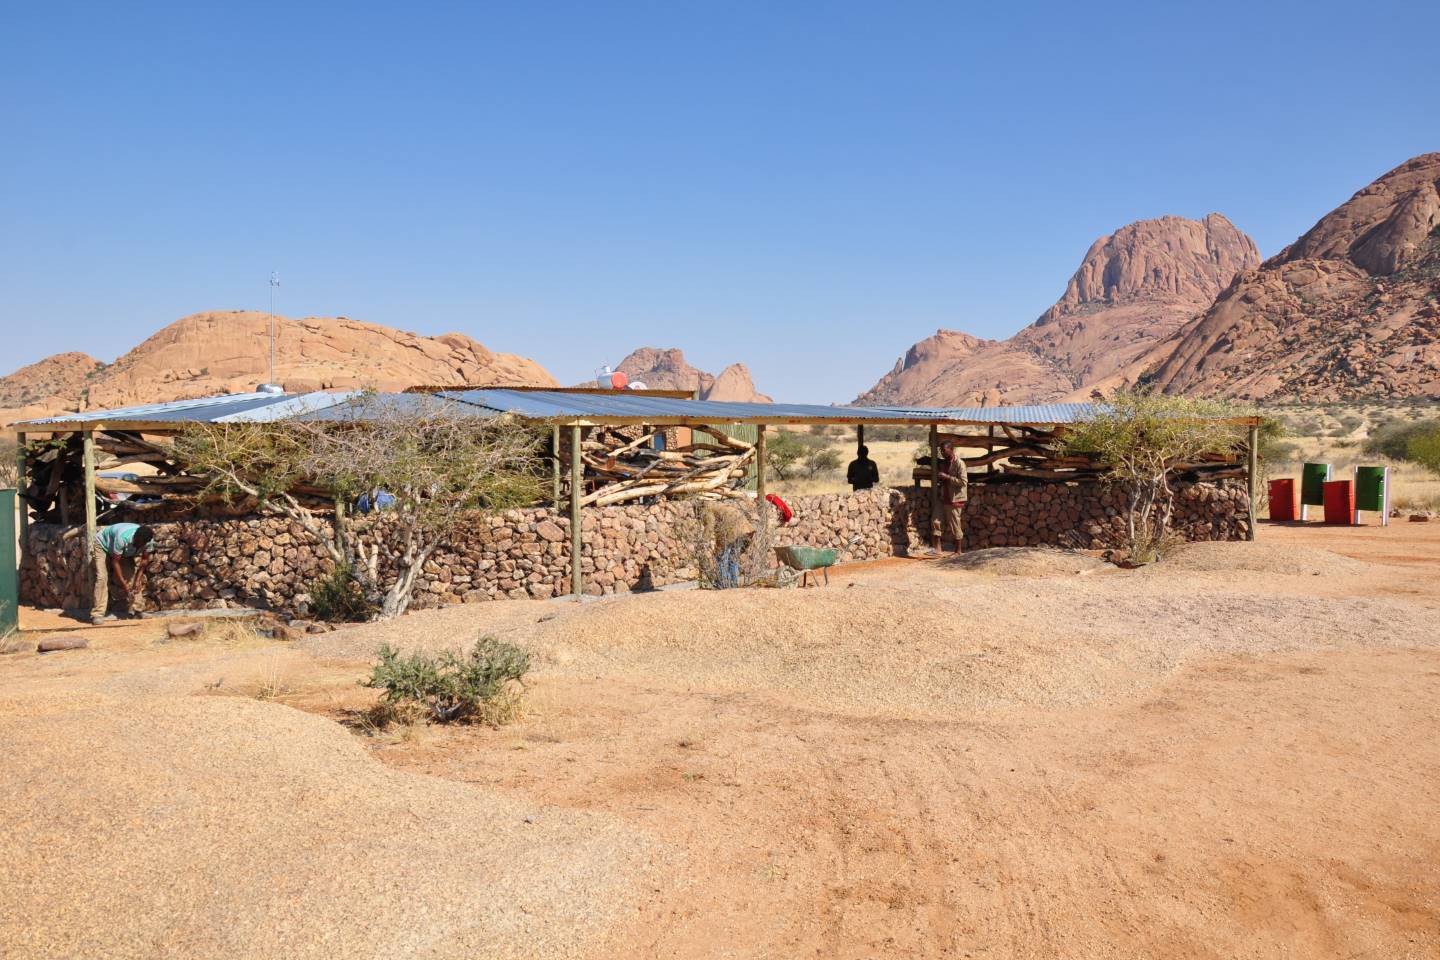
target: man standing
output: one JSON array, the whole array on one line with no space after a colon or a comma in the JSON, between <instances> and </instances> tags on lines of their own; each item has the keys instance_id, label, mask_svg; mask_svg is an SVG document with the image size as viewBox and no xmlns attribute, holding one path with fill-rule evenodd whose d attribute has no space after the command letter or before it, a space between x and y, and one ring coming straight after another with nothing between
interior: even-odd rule
<instances>
[{"instance_id":1,"label":"man standing","mask_svg":"<svg viewBox=\"0 0 1440 960\"><path fill-rule=\"evenodd\" d=\"M878 466L868 458L868 447L864 445L859 445L857 458L850 463L847 469L847 480L855 491L871 489L879 480Z\"/></svg>"},{"instance_id":2,"label":"man standing","mask_svg":"<svg viewBox=\"0 0 1440 960\"><path fill-rule=\"evenodd\" d=\"M942 459L940 464L941 486L941 511L945 530L951 537L957 554L963 550L963 536L962 513L968 497L968 475L965 463L953 441L947 441L941 447Z\"/></svg>"},{"instance_id":3,"label":"man standing","mask_svg":"<svg viewBox=\"0 0 1440 960\"><path fill-rule=\"evenodd\" d=\"M133 614L138 598L139 585L149 559L148 552L153 546L153 530L147 526L130 523L115 523L99 529L91 546L93 575L93 595L91 623L100 623L115 619L108 613L109 597L109 578L113 575L124 590L127 610ZM129 579L125 576L124 561L131 561L133 568Z\"/></svg>"}]
</instances>

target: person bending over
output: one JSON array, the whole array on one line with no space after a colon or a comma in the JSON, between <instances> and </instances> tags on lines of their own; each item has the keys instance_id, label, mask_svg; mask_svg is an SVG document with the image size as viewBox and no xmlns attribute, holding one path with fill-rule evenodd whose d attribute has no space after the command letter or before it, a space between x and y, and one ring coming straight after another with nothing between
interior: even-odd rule
<instances>
[{"instance_id":1,"label":"person bending over","mask_svg":"<svg viewBox=\"0 0 1440 960\"><path fill-rule=\"evenodd\" d=\"M140 583L149 559L149 552L153 547L154 532L149 526L126 523L117 523L99 528L92 544L93 590L91 623L99 623L115 619L108 613L109 599L109 580L112 575L124 590L127 613L134 614L139 597ZM130 576L126 576L126 565L131 567Z\"/></svg>"}]
</instances>

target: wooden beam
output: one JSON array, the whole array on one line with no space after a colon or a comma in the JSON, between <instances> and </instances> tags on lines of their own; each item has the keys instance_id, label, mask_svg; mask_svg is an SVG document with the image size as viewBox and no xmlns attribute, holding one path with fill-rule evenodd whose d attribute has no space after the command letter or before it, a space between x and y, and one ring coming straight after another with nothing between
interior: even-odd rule
<instances>
[{"instance_id":1,"label":"wooden beam","mask_svg":"<svg viewBox=\"0 0 1440 960\"><path fill-rule=\"evenodd\" d=\"M1249 505L1249 530L1247 539L1253 541L1256 537L1256 505L1258 478L1258 452L1259 430L1258 425L1253 424L1248 428L1247 459L1246 475Z\"/></svg>"},{"instance_id":2,"label":"wooden beam","mask_svg":"<svg viewBox=\"0 0 1440 960\"><path fill-rule=\"evenodd\" d=\"M561 508L561 464L560 453L561 439L559 426L554 426L551 433L552 473L552 509L558 512Z\"/></svg>"},{"instance_id":3,"label":"wooden beam","mask_svg":"<svg viewBox=\"0 0 1440 960\"><path fill-rule=\"evenodd\" d=\"M755 449L756 489L757 500L763 500L767 494L766 459L766 427L762 425L757 428L757 437Z\"/></svg>"},{"instance_id":4,"label":"wooden beam","mask_svg":"<svg viewBox=\"0 0 1440 960\"><path fill-rule=\"evenodd\" d=\"M931 544L938 554L941 544L939 470L939 452L938 427L932 423L929 430L930 472L930 512Z\"/></svg>"},{"instance_id":5,"label":"wooden beam","mask_svg":"<svg viewBox=\"0 0 1440 960\"><path fill-rule=\"evenodd\" d=\"M581 558L582 550L581 505L583 467L582 458L581 428L577 425L570 428L570 505L571 561L571 592L578 600L582 595L582 569Z\"/></svg>"},{"instance_id":6,"label":"wooden beam","mask_svg":"<svg viewBox=\"0 0 1440 960\"><path fill-rule=\"evenodd\" d=\"M857 437L857 456L858 454L858 448L865 445L865 424L861 423L856 425Z\"/></svg>"},{"instance_id":7,"label":"wooden beam","mask_svg":"<svg viewBox=\"0 0 1440 960\"><path fill-rule=\"evenodd\" d=\"M87 431L83 437L83 459L85 506L86 556L94 542L97 531L95 475L95 453L94 434Z\"/></svg>"}]
</instances>

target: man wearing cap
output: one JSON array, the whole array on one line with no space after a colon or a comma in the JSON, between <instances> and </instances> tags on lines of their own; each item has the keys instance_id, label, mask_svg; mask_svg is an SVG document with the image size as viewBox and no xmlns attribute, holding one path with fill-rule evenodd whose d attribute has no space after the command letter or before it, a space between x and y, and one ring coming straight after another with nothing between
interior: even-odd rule
<instances>
[{"instance_id":1,"label":"man wearing cap","mask_svg":"<svg viewBox=\"0 0 1440 960\"><path fill-rule=\"evenodd\" d=\"M154 532L149 526L126 523L116 523L99 528L91 545L93 577L92 623L101 623L115 619L108 613L109 599L109 580L112 574L124 590L127 612L134 613L140 582L149 560L149 552L153 547ZM128 580L123 566L127 560L133 568Z\"/></svg>"}]
</instances>

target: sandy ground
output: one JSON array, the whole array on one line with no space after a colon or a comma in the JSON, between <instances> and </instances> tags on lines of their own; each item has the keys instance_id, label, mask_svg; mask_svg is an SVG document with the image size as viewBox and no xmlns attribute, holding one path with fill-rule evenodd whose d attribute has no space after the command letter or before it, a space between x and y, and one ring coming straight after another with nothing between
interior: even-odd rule
<instances>
[{"instance_id":1,"label":"sandy ground","mask_svg":"<svg viewBox=\"0 0 1440 960\"><path fill-rule=\"evenodd\" d=\"M826 589L750 592L670 592L589 602L509 602L440 610L275 645L236 634L162 644L156 623L93 631L89 651L0 657L0 810L0 955L7 957L1115 957L1437 957L1440 940L1440 523L1380 528L1267 527L1259 544L1194 545L1165 563L1129 573L1060 551L987 551L956 562L892 561L844 568ZM352 721L374 695L355 684L379 641L439 649L484 633L523 643L537 658L523 721L505 728L417 728L367 735Z\"/></svg>"}]
</instances>

